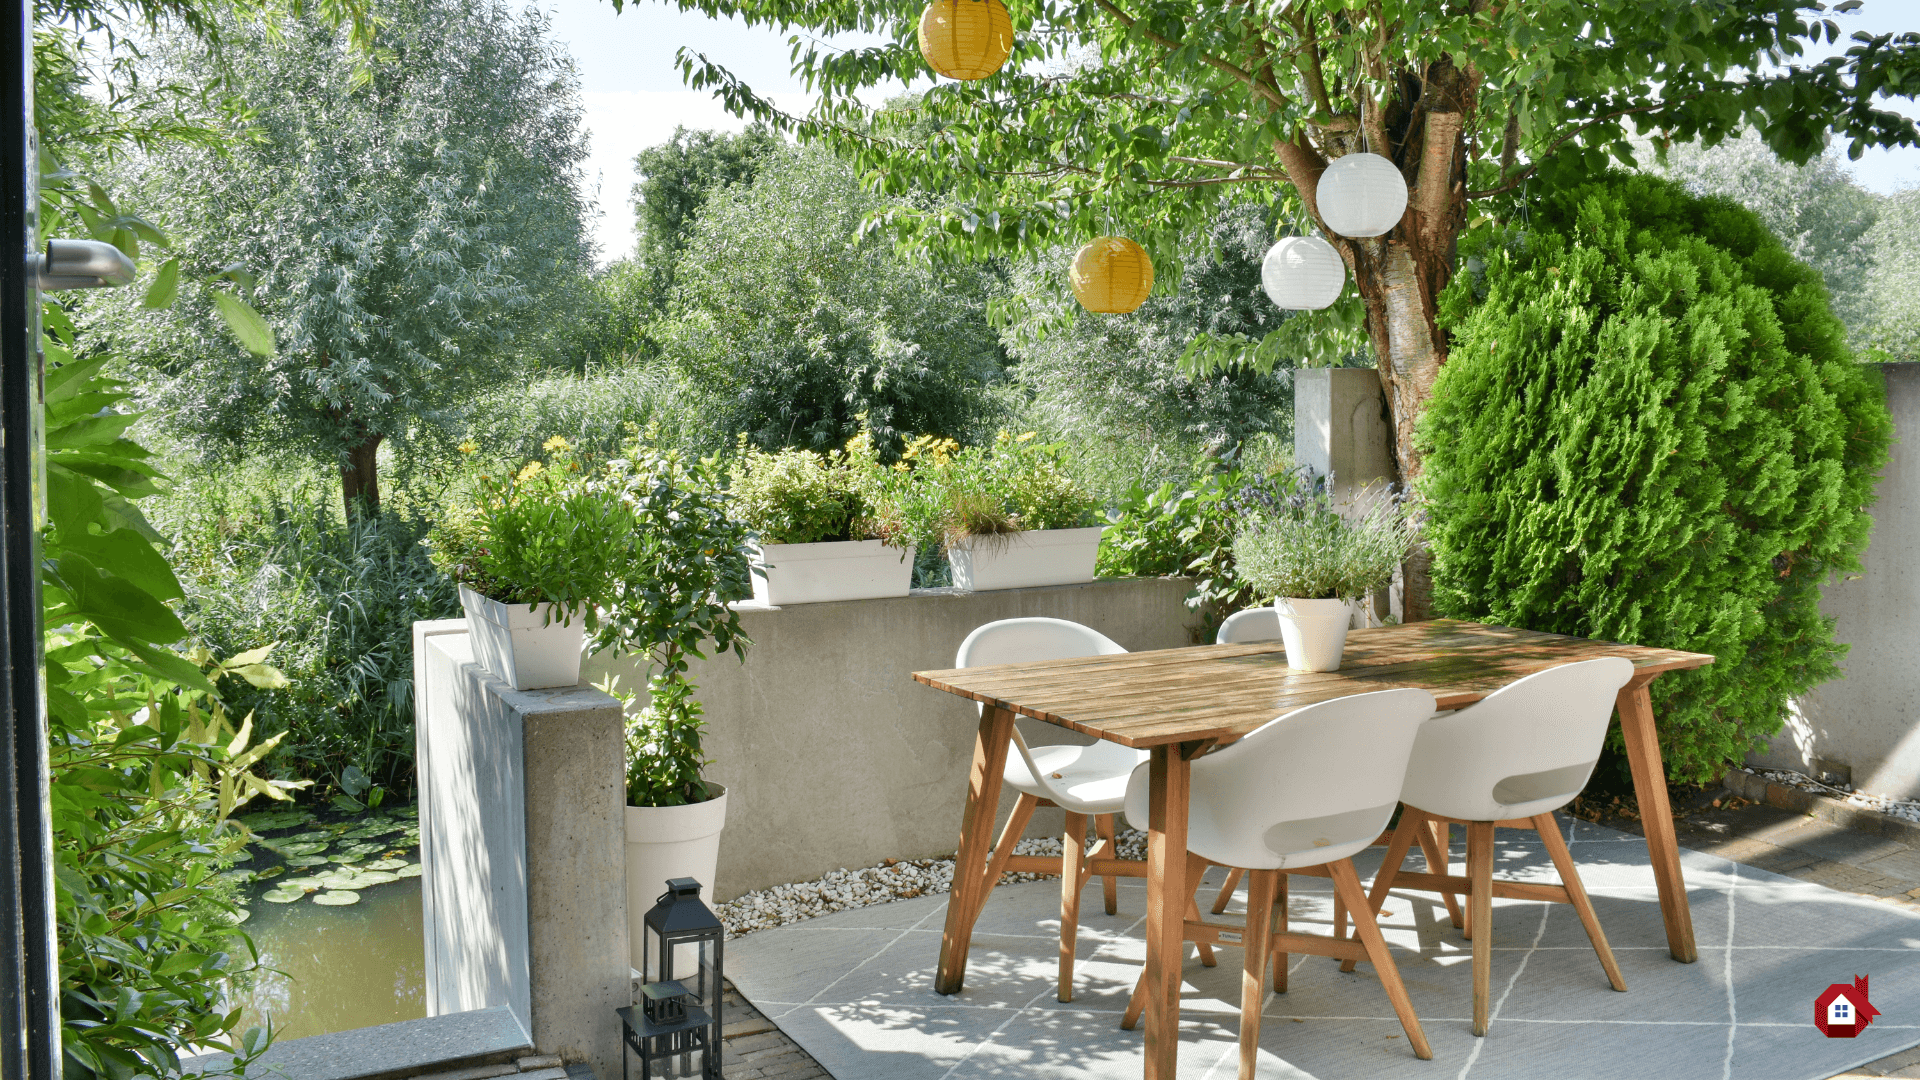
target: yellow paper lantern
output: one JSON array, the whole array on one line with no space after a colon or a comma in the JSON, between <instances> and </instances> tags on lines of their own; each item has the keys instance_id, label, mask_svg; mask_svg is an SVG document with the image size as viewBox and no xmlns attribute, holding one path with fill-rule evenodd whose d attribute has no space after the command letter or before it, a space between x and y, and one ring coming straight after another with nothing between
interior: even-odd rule
<instances>
[{"instance_id":1,"label":"yellow paper lantern","mask_svg":"<svg viewBox=\"0 0 1920 1080\"><path fill-rule=\"evenodd\" d=\"M1153 267L1149 257L1141 246L1126 237L1102 236L1094 239L1077 252L1070 270L1070 283L1077 300L1087 311L1099 313L1128 313L1138 308L1150 294L1154 279Z\"/></svg>"},{"instance_id":2,"label":"yellow paper lantern","mask_svg":"<svg viewBox=\"0 0 1920 1080\"><path fill-rule=\"evenodd\" d=\"M923 56L931 68L940 74L958 80L977 80L991 76L1004 65L1012 50L1013 38L1010 16L1000 0L932 0L924 10L919 25L919 44Z\"/></svg>"}]
</instances>

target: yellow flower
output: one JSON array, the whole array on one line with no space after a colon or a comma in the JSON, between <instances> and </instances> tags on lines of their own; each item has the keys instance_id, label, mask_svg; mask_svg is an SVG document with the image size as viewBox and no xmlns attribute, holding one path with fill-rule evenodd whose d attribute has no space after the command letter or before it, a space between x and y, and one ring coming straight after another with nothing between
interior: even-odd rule
<instances>
[{"instance_id":1,"label":"yellow flower","mask_svg":"<svg viewBox=\"0 0 1920 1080\"><path fill-rule=\"evenodd\" d=\"M516 475L516 482L526 482L543 471L543 465L538 461L531 461Z\"/></svg>"},{"instance_id":2,"label":"yellow flower","mask_svg":"<svg viewBox=\"0 0 1920 1080\"><path fill-rule=\"evenodd\" d=\"M479 448L477 444L473 440L469 439L462 442L457 448L460 453L464 455L470 455L476 453Z\"/></svg>"},{"instance_id":3,"label":"yellow flower","mask_svg":"<svg viewBox=\"0 0 1920 1080\"><path fill-rule=\"evenodd\" d=\"M542 448L549 452L558 452L570 450L572 446L562 437L557 435L548 439L542 444Z\"/></svg>"},{"instance_id":4,"label":"yellow flower","mask_svg":"<svg viewBox=\"0 0 1920 1080\"><path fill-rule=\"evenodd\" d=\"M1030 431L1017 437L1014 442L1021 443L1028 442L1036 437L1036 432Z\"/></svg>"}]
</instances>

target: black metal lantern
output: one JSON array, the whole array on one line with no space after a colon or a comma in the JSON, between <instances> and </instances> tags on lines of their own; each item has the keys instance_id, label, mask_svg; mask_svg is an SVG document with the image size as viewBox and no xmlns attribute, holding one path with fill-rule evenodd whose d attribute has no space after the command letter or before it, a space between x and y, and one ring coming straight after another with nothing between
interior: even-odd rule
<instances>
[{"instance_id":1,"label":"black metal lantern","mask_svg":"<svg viewBox=\"0 0 1920 1080\"><path fill-rule=\"evenodd\" d=\"M661 1076L699 1076L706 1080L720 1080L723 925L699 897L701 883L689 877L668 880L668 889L646 915L642 955L642 1006L617 1010L623 1021L625 1044L641 1058L641 1080L652 1080L657 1064ZM623 1052L623 1080L627 1073Z\"/></svg>"}]
</instances>

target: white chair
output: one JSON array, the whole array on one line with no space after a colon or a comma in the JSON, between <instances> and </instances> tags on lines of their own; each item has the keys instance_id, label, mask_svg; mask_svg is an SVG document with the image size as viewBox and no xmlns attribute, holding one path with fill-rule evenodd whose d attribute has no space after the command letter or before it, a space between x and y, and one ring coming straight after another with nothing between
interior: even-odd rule
<instances>
[{"instance_id":1,"label":"white chair","mask_svg":"<svg viewBox=\"0 0 1920 1080\"><path fill-rule=\"evenodd\" d=\"M1350 859L1375 841L1392 816L1418 730L1434 713L1435 699L1425 690L1403 688L1339 698L1300 708L1193 762L1188 823L1189 864L1195 871L1210 863L1247 870L1249 884L1248 915L1244 928L1189 920L1188 940L1231 945L1237 935L1245 951L1240 1042L1240 1078L1253 1079L1268 962L1274 963L1274 990L1285 991L1288 953L1301 952L1372 963L1418 1058L1433 1056ZM1285 878L1289 874L1331 877L1337 897L1354 913L1359 942L1287 931ZM1126 814L1136 827L1147 820L1149 768L1137 767L1127 787ZM1143 974L1122 1025L1131 1029L1145 1003Z\"/></svg>"},{"instance_id":2,"label":"white chair","mask_svg":"<svg viewBox=\"0 0 1920 1080\"><path fill-rule=\"evenodd\" d=\"M1240 610L1229 617L1221 624L1216 636L1216 644L1237 644L1262 641L1279 641L1281 637L1279 618L1271 605ZM1430 872L1443 873L1446 861L1444 842L1436 835L1436 826L1432 826L1417 835ZM1242 871L1234 867L1229 872L1211 908L1213 914L1223 913L1241 881ZM1457 900L1450 894L1445 894L1444 899L1452 924L1457 928L1464 924Z\"/></svg>"},{"instance_id":3,"label":"white chair","mask_svg":"<svg viewBox=\"0 0 1920 1080\"><path fill-rule=\"evenodd\" d=\"M1021 794L992 852L986 880L996 882L1037 807L1056 804L1066 813L1063 837L1059 1001L1070 1002L1080 894L1089 878L1090 859L1118 859L1114 817L1122 808L1129 776L1149 753L1102 740L1086 746L1056 745L1029 747L1016 726L1011 740L1015 753L1008 756L1002 780ZM961 643L954 665L962 668L997 664L1125 653L1126 649L1088 627L1066 620L1038 617L1003 620L979 626ZM1117 914L1117 876L1104 876L1105 911ZM1093 818L1100 843L1091 853L1085 850L1088 818ZM1145 876L1143 867L1133 876Z\"/></svg>"},{"instance_id":4,"label":"white chair","mask_svg":"<svg viewBox=\"0 0 1920 1080\"><path fill-rule=\"evenodd\" d=\"M1405 778L1402 816L1371 891L1370 904L1376 913L1391 888L1470 894L1465 930L1473 943L1473 1034L1483 1037L1488 1029L1492 896L1570 903L1576 910L1613 989L1624 992L1625 985L1553 814L1582 791L1598 758L1618 692L1633 677L1633 664L1622 657L1607 657L1553 667L1513 682L1469 707L1435 717L1421 728ZM1491 877L1495 826L1537 829L1562 882L1559 886L1497 882ZM1467 831L1467 878L1452 877L1444 865L1438 873L1406 874L1398 871L1413 837L1431 835L1427 823L1464 823Z\"/></svg>"}]
</instances>

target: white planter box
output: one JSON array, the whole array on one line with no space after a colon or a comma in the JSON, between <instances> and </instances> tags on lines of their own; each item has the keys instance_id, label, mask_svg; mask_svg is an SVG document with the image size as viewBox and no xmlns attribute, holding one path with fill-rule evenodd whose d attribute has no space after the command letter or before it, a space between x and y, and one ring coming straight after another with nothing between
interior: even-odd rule
<instances>
[{"instance_id":1,"label":"white planter box","mask_svg":"<svg viewBox=\"0 0 1920 1080\"><path fill-rule=\"evenodd\" d=\"M890 547L878 540L790 544L768 544L755 548L751 560L754 600L770 606L907 596L911 583L915 549Z\"/></svg>"},{"instance_id":2,"label":"white planter box","mask_svg":"<svg viewBox=\"0 0 1920 1080\"><path fill-rule=\"evenodd\" d=\"M625 835L627 914L630 932L630 967L642 971L646 914L667 889L666 881L687 876L702 883L702 899L710 906L716 905L715 880L719 844L727 810L727 791L717 783L721 794L705 802L673 807L625 807ZM675 950L673 978L691 979L698 955L694 946L678 946ZM657 979L658 971L649 971L644 974L649 981Z\"/></svg>"},{"instance_id":3,"label":"white planter box","mask_svg":"<svg viewBox=\"0 0 1920 1080\"><path fill-rule=\"evenodd\" d=\"M1093 580L1098 546L1105 526L1083 528L1027 531L1002 537L979 537L947 548L954 586L964 590L981 591L1088 582Z\"/></svg>"},{"instance_id":4,"label":"white planter box","mask_svg":"<svg viewBox=\"0 0 1920 1080\"><path fill-rule=\"evenodd\" d=\"M486 597L462 585L459 591L475 656L487 670L517 690L571 687L579 682L584 636L584 621L578 614L565 626L557 619L544 626L551 605L504 604Z\"/></svg>"}]
</instances>

